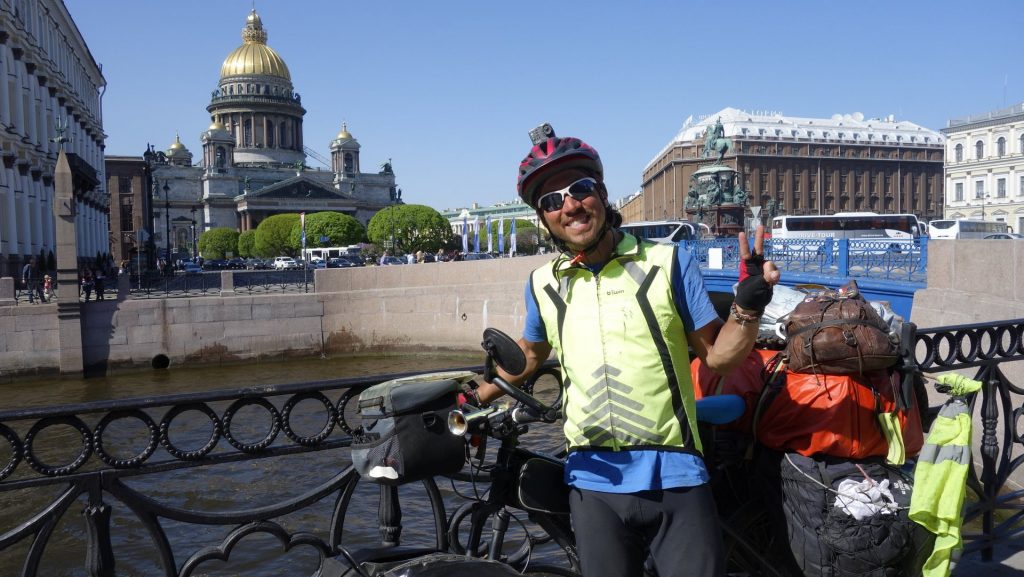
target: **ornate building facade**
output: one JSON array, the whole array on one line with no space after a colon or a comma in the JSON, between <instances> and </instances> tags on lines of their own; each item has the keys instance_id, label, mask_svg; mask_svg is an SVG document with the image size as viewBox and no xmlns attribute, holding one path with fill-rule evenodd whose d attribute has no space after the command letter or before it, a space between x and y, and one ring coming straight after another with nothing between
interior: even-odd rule
<instances>
[{"instance_id":1,"label":"ornate building facade","mask_svg":"<svg viewBox=\"0 0 1024 577\"><path fill-rule=\"evenodd\" d=\"M946 137L946 156L945 177L947 193L945 207L945 218L968 218L1006 222L1017 232L1024 230L1024 103L1010 107L948 121L948 126L941 131Z\"/></svg>"},{"instance_id":2,"label":"ornate building facade","mask_svg":"<svg viewBox=\"0 0 1024 577\"><path fill-rule=\"evenodd\" d=\"M0 276L16 276L27 258L56 250L54 212L54 171L61 146L68 155L73 174L78 256L90 260L100 253L108 253L108 198L102 186L104 166L104 136L100 101L106 83L81 34L61 0L0 0L0 107L0 156L3 160L0 180Z\"/></svg>"},{"instance_id":3,"label":"ornate building facade","mask_svg":"<svg viewBox=\"0 0 1024 577\"><path fill-rule=\"evenodd\" d=\"M719 120L732 145L721 161L738 172L739 185L748 193L750 206L778 206L786 214L829 214L837 212L913 213L928 220L942 216L944 138L941 134L912 123L893 119L864 119L862 115L836 115L827 119L787 117L775 112L753 113L728 107L695 123L690 117L674 139L644 168L641 191L620 204L625 221L685 219L685 204L692 174L711 160L702 156L707 130Z\"/></svg>"},{"instance_id":4,"label":"ornate building facade","mask_svg":"<svg viewBox=\"0 0 1024 577\"><path fill-rule=\"evenodd\" d=\"M162 254L174 259L195 255L194 240L204 231L216 227L228 227L243 231L254 229L266 217L281 213L333 211L349 214L365 225L379 209L400 201L390 160L373 173L361 172L361 145L344 124L330 146L329 160L305 146L303 139L303 119L305 112L285 61L267 43L268 35L259 15L252 9L241 32L243 43L223 60L217 88L211 92L208 128L199 135L199 155L194 155L178 135L166 150L148 149L135 169L117 177L130 184L135 173L143 191L126 190L125 194L132 197L133 210L145 212L143 231L120 230L123 258L135 259L140 249L153 251L147 260ZM324 165L323 169L307 167L308 156ZM134 212L120 218L125 223L135 218Z\"/></svg>"}]
</instances>

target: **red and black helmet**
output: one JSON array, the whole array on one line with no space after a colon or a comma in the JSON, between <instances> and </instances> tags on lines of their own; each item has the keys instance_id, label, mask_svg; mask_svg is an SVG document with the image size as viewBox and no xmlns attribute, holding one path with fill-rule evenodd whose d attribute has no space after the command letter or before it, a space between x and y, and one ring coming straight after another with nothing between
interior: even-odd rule
<instances>
[{"instance_id":1,"label":"red and black helmet","mask_svg":"<svg viewBox=\"0 0 1024 577\"><path fill-rule=\"evenodd\" d=\"M588 173L599 180L603 179L603 166L597 151L581 140L573 137L556 137L551 130L551 137L533 146L529 153L520 163L517 187L519 195L525 203L535 208L535 192L544 179L540 176L553 173L553 169L563 170L575 168Z\"/></svg>"}]
</instances>

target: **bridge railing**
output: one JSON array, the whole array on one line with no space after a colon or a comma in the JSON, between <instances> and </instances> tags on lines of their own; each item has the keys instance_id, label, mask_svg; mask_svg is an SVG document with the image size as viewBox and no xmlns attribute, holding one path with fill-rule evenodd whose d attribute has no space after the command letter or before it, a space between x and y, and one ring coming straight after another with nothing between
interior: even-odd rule
<instances>
[{"instance_id":1,"label":"bridge railing","mask_svg":"<svg viewBox=\"0 0 1024 577\"><path fill-rule=\"evenodd\" d=\"M911 241L883 240L858 240L823 238L791 239L772 239L765 240L766 257L774 261L781 270L792 273L809 273L847 277L916 282L925 283L926 278L928 238L922 238ZM704 269L713 261L708 257L712 249L721 249L723 268L736 269L739 259L738 240L734 238L684 241L685 246L694 254Z\"/></svg>"},{"instance_id":2,"label":"bridge railing","mask_svg":"<svg viewBox=\"0 0 1024 577\"><path fill-rule=\"evenodd\" d=\"M115 536L111 513L132 517L144 529L161 575L196 576L205 563L230 559L232 548L247 535L275 538L283 553L298 545L309 547L322 560L338 553L358 477L352 469L349 454L356 394L367 386L404 375L380 376L317 382L0 411L0 494L6 504L0 518L0 572L5 574L4 556L22 555L16 564L23 577L39 576L46 554L66 557L69 535L56 533L76 503L81 506L85 528L71 537L84 544L84 566L88 576L114 576L116 559L139 558L139 543L127 546ZM1018 422L1024 414L1024 389L1009 381L1001 367L1005 363L1024 360L1024 318L993 323L919 329L908 323L904 332L905 365L926 374L975 370L984 387L968 401L982 424L981 442L972 445L973 467L967 483L971 496L965 509L965 554L979 553L988 561L996 544L1024 541L1024 493L1007 482L1024 463ZM195 492L214 494L217 502L248 493L248 477L242 476L207 486L197 485L197 471L250 462L268 463L293 458L286 466L314 471L312 486L285 487L285 494L257 503L243 498L243 506L221 512L189 502ZM381 544L398 545L403 527L397 488L381 487L377 512ZM434 548L446 549L445 505L436 483L425 481L427 509L433 513ZM293 516L327 501L332 515L310 527L294 521ZM211 544L195 538L193 527L220 527Z\"/></svg>"}]
</instances>

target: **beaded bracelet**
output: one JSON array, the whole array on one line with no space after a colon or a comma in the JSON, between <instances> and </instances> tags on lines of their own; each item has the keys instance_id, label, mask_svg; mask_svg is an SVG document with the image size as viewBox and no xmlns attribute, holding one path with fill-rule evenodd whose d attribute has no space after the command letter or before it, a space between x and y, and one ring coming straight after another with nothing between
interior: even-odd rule
<instances>
[{"instance_id":1,"label":"beaded bracelet","mask_svg":"<svg viewBox=\"0 0 1024 577\"><path fill-rule=\"evenodd\" d=\"M745 327L749 323L757 323L764 312L754 315L741 312L735 302L733 302L730 308L731 317L738 322L741 327Z\"/></svg>"}]
</instances>

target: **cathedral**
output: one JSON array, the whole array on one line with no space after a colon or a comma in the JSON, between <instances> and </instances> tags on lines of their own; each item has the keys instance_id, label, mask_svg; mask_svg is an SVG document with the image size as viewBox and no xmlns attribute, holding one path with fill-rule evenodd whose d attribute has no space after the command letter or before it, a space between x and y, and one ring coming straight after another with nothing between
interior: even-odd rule
<instances>
[{"instance_id":1,"label":"cathedral","mask_svg":"<svg viewBox=\"0 0 1024 577\"><path fill-rule=\"evenodd\" d=\"M256 228L263 219L279 213L334 211L351 215L365 226L376 211L400 200L390 162L383 163L378 172L362 172L360 162L360 144L344 125L330 145L330 160L305 146L302 127L305 110L283 59L267 43L268 34L254 8L248 16L242 32L243 43L226 57L221 67L219 82L206 109L212 123L198 136L202 154L198 161L177 135L165 152L148 149L144 155L146 176L144 187L150 191L151 231L140 233L140 241L150 237L160 254L177 258L195 255L195 240L203 231L218 227L234 228L242 232ZM325 168L312 168L306 164L309 156Z\"/></svg>"}]
</instances>

